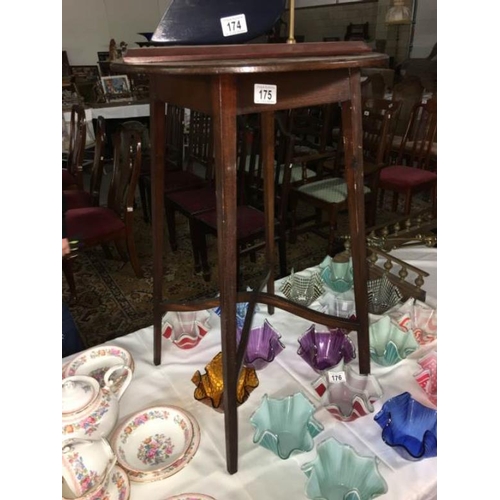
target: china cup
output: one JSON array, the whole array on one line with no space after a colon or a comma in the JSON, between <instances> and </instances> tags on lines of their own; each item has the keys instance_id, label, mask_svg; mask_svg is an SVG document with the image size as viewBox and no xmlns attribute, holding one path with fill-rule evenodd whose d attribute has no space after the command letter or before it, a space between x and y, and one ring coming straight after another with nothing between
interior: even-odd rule
<instances>
[{"instance_id":1,"label":"china cup","mask_svg":"<svg viewBox=\"0 0 500 500\"><path fill-rule=\"evenodd\" d=\"M104 483L111 470L116 463L116 457L111 447L106 439L102 438L95 440L76 438L72 438L62 442L62 492L63 498L73 499L82 497L97 491Z\"/></svg>"}]
</instances>

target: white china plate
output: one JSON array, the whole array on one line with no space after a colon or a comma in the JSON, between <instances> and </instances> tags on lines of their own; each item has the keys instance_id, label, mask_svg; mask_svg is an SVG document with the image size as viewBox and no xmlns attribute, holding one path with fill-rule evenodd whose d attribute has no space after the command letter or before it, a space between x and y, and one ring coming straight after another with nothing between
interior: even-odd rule
<instances>
[{"instance_id":1,"label":"white china plate","mask_svg":"<svg viewBox=\"0 0 500 500\"><path fill-rule=\"evenodd\" d=\"M141 411L124 420L115 430L111 438L110 443L117 457L118 464L126 470L130 480L136 482L148 482L164 479L176 473L189 463L197 451L200 441L200 432L199 425L191 414L179 407L171 406L155 406Z\"/></svg>"},{"instance_id":2,"label":"white china plate","mask_svg":"<svg viewBox=\"0 0 500 500\"><path fill-rule=\"evenodd\" d=\"M76 375L81 375L90 376L97 379L102 388L105 371L114 366L122 364L128 366L134 371L134 362L131 354L125 349L121 347L110 345L105 345L88 349L82 352L69 362L65 366L63 370L63 378ZM120 379L116 379L115 390L121 387Z\"/></svg>"},{"instance_id":3,"label":"white china plate","mask_svg":"<svg viewBox=\"0 0 500 500\"><path fill-rule=\"evenodd\" d=\"M213 497L197 493L183 493L183 494L172 496L167 498L166 500L215 500Z\"/></svg>"}]
</instances>

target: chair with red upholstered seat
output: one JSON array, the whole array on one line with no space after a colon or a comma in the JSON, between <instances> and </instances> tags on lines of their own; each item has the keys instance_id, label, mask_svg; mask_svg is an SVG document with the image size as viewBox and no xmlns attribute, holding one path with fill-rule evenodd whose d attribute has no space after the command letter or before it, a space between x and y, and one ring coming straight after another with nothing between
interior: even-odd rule
<instances>
[{"instance_id":1,"label":"chair with red upholstered seat","mask_svg":"<svg viewBox=\"0 0 500 500\"><path fill-rule=\"evenodd\" d=\"M434 98L424 103L419 103L414 106L407 129L400 147L398 156L395 164L386 167L381 171L379 180L380 204L382 204L385 191L393 191L392 210L397 212L399 197L399 193L405 196L404 209L405 216L410 213L413 194L425 191L430 191L434 211L436 207L437 173L437 144L436 140L437 128L437 102Z\"/></svg>"},{"instance_id":2,"label":"chair with red upholstered seat","mask_svg":"<svg viewBox=\"0 0 500 500\"><path fill-rule=\"evenodd\" d=\"M107 206L96 206L73 209L66 211L66 227L68 238L79 242L79 249L84 250L99 245L114 243L124 262L130 261L136 276L140 278L143 274L139 262L135 246L133 230L134 209L135 193L141 166L141 134L134 130L119 130L113 135L114 156L112 176L108 193ZM71 274L71 260L67 260L66 264ZM64 273L68 276L66 268Z\"/></svg>"},{"instance_id":3,"label":"chair with red upholstered seat","mask_svg":"<svg viewBox=\"0 0 500 500\"><path fill-rule=\"evenodd\" d=\"M241 138L238 150L238 174L236 220L236 237L238 249L238 260L245 255L249 255L253 261L257 251L265 247L266 226L269 222L264 211L250 204L246 198L248 191L246 166L249 158L251 163L255 162L256 156L263 157L258 154L261 147L260 134L248 127L243 127L241 131ZM201 268L205 281L210 281L211 275L207 252L207 234L217 236L218 231L217 226L218 215L216 207L212 210L202 211L190 216L190 228L195 265L195 269ZM276 214L274 222L275 230L275 238L278 243L280 277L287 275L286 244L286 235L285 231L287 198L277 189L275 200L266 200L269 205L274 202L276 206ZM278 156L275 161L280 169L289 164L292 156L291 151L287 150L288 156L283 163ZM260 186L261 178L254 177L254 181ZM241 289L245 288L240 279L238 284ZM241 269L238 261L237 268Z\"/></svg>"},{"instance_id":4,"label":"chair with red upholstered seat","mask_svg":"<svg viewBox=\"0 0 500 500\"><path fill-rule=\"evenodd\" d=\"M67 209L80 208L94 206L99 206L100 202L100 195L102 180L104 160L104 147L106 142L105 123L105 119L100 115L97 120L95 149L92 169L90 175L89 190L71 189L62 191L65 197Z\"/></svg>"},{"instance_id":5,"label":"chair with red upholstered seat","mask_svg":"<svg viewBox=\"0 0 500 500\"><path fill-rule=\"evenodd\" d=\"M73 189L78 189L83 190L83 161L85 149L87 133L87 127L84 107L78 104L74 104L71 110L69 139L68 144L68 152L66 166L62 168L62 190Z\"/></svg>"}]
</instances>

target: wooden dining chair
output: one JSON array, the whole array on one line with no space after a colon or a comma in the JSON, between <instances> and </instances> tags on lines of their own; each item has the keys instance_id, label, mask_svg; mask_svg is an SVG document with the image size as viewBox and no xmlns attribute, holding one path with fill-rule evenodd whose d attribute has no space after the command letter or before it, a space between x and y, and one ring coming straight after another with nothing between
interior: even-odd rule
<instances>
[{"instance_id":1,"label":"wooden dining chair","mask_svg":"<svg viewBox=\"0 0 500 500\"><path fill-rule=\"evenodd\" d=\"M256 252L266 247L265 235L267 220L266 215L262 208L258 208L250 203L246 197L248 185L245 167L250 157L253 162L257 157L261 158L260 152L261 148L260 135L250 128L245 127L241 131L241 143L238 148L238 181L236 237L238 252L238 262L237 267L240 271L240 259L245 256L249 256L255 262ZM201 268L205 281L209 281L211 277L207 248L207 235L217 236L217 211L215 207L214 209L193 215L190 220L192 244L195 263L195 270ZM279 268L280 276L287 276L286 241L285 233L286 225L286 213L287 199L277 191L276 199L267 201L273 203L279 202L275 212L275 239L278 244ZM243 289L241 272L239 272L239 287ZM255 177L259 183L260 178Z\"/></svg>"},{"instance_id":2,"label":"wooden dining chair","mask_svg":"<svg viewBox=\"0 0 500 500\"><path fill-rule=\"evenodd\" d=\"M85 150L87 134L87 126L84 107L78 104L74 104L71 109L67 159L65 165L62 169L62 190L73 189L83 190L83 162Z\"/></svg>"},{"instance_id":3,"label":"wooden dining chair","mask_svg":"<svg viewBox=\"0 0 500 500\"><path fill-rule=\"evenodd\" d=\"M213 173L212 167L213 159L213 146L207 146L208 142L206 138L211 128L211 117L203 113L191 110L189 114L188 148L185 153L185 131L186 125L184 121L187 110L177 106L169 105L167 109L166 122L165 162L164 185L164 195L183 190L192 189L205 186L211 181ZM146 157L141 182L144 181L147 203L148 220L151 220L150 206L151 194L151 159Z\"/></svg>"},{"instance_id":4,"label":"wooden dining chair","mask_svg":"<svg viewBox=\"0 0 500 500\"><path fill-rule=\"evenodd\" d=\"M98 245L103 245L114 243L124 262L130 261L135 274L140 279L143 275L138 258L134 238L134 209L135 193L141 166L141 135L138 131L118 129L113 136L113 170L107 198L107 206L95 206L66 210L66 229L69 240L76 240L78 244L78 251L84 251ZM65 272L69 286L74 288L74 281L70 259L65 261ZM76 290L72 290L72 295L76 295Z\"/></svg>"},{"instance_id":5,"label":"wooden dining chair","mask_svg":"<svg viewBox=\"0 0 500 500\"><path fill-rule=\"evenodd\" d=\"M437 182L437 99L431 99L427 102L416 104L413 108L408 126L399 149L399 153L395 164L386 167L381 170L379 182L380 198L379 202L382 206L385 191L392 191L393 195L392 202L392 210L397 212L400 193L404 196L404 215L410 214L413 196L417 193L424 191L429 191L434 212L436 210Z\"/></svg>"},{"instance_id":6,"label":"wooden dining chair","mask_svg":"<svg viewBox=\"0 0 500 500\"><path fill-rule=\"evenodd\" d=\"M213 165L214 151L212 120L210 116L196 111L191 111L186 158L186 171L196 176L191 182L186 176L186 184L165 185L164 196L164 204L169 242L172 251L177 251L178 247L177 240L176 215L180 214L188 219L194 215L201 212L214 209L216 205L215 182ZM194 173L197 168L199 173ZM169 176L169 170L165 174ZM197 266L196 271L200 271Z\"/></svg>"},{"instance_id":7,"label":"wooden dining chair","mask_svg":"<svg viewBox=\"0 0 500 500\"><path fill-rule=\"evenodd\" d=\"M292 185L290 181L290 175L285 175L285 187L288 191L287 197L290 205L290 237L293 242L299 233L312 231L324 236L324 226L328 228L327 243L327 254L333 256L335 252L335 235L339 211L348 210L347 184L343 174L310 181L306 179L298 185ZM369 227L375 223L379 171L387 164L388 147L392 129L400 105L384 99L364 99L362 108L364 185L366 220ZM312 208L326 215L326 217L318 217L301 220L299 225L298 209L299 204Z\"/></svg>"},{"instance_id":8,"label":"wooden dining chair","mask_svg":"<svg viewBox=\"0 0 500 500\"><path fill-rule=\"evenodd\" d=\"M407 129L414 106L422 102L424 88L419 77L414 76L405 78L394 86L391 100L400 102L400 110L394 132L393 138L391 142L391 156L396 160L405 133Z\"/></svg>"},{"instance_id":9,"label":"wooden dining chair","mask_svg":"<svg viewBox=\"0 0 500 500\"><path fill-rule=\"evenodd\" d=\"M104 150L106 142L106 131L105 120L102 116L98 116L95 134L96 136L95 140L94 155L92 167L90 174L89 189L87 190L73 189L63 190L67 209L80 208L94 206L99 206L100 200L103 171L104 161Z\"/></svg>"}]
</instances>

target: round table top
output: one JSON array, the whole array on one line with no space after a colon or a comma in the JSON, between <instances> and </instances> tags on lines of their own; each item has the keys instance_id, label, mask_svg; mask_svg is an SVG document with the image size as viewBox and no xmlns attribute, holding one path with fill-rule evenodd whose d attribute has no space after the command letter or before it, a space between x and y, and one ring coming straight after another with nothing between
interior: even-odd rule
<instances>
[{"instance_id":1,"label":"round table top","mask_svg":"<svg viewBox=\"0 0 500 500\"><path fill-rule=\"evenodd\" d=\"M235 73L243 74L250 73L267 73L297 71L326 70L360 67L385 66L388 60L388 55L373 52L363 42L315 42L296 44L258 44L206 46L166 47L152 47L145 49L130 49L123 61L112 62L112 70L117 72L157 74L209 75Z\"/></svg>"}]
</instances>

